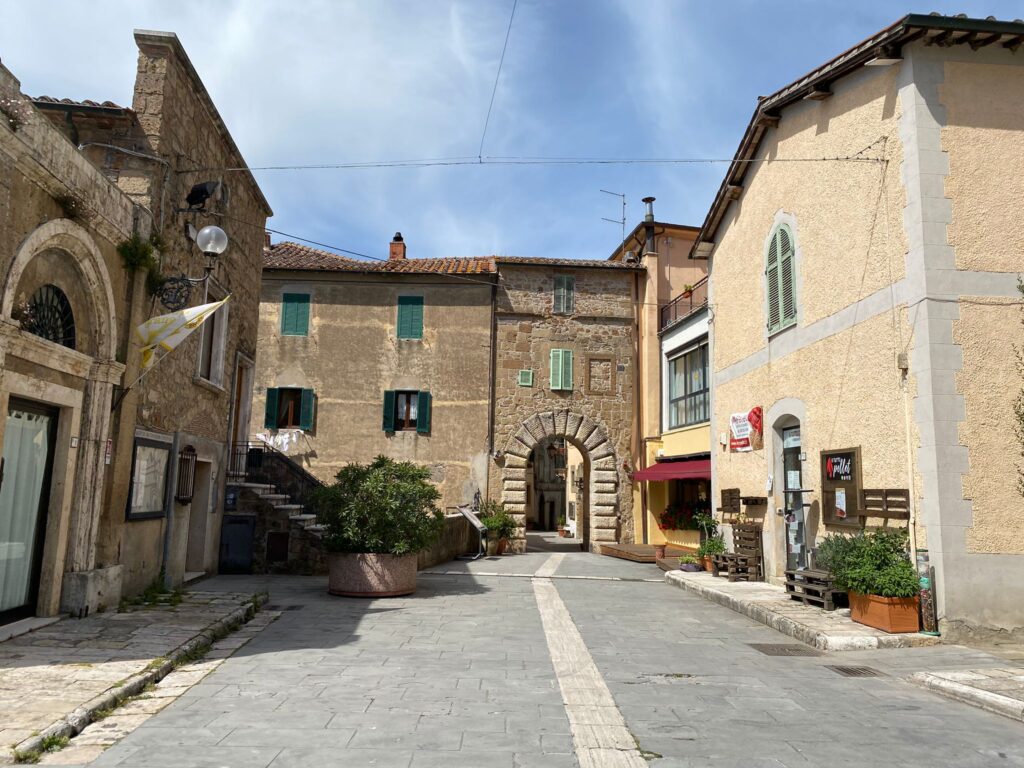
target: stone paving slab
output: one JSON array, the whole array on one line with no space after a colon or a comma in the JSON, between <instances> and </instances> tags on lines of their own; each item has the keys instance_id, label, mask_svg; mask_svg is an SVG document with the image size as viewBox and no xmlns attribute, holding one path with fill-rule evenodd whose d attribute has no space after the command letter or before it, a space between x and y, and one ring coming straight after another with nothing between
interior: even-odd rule
<instances>
[{"instance_id":1,"label":"stone paving slab","mask_svg":"<svg viewBox=\"0 0 1024 768\"><path fill-rule=\"evenodd\" d=\"M763 582L732 582L705 572L670 571L665 573L664 580L668 583L735 611L821 650L844 651L875 649L920 647L939 644L940 638L919 633L888 633L851 621L848 608L829 612L791 599L783 587Z\"/></svg>"},{"instance_id":2,"label":"stone paving slab","mask_svg":"<svg viewBox=\"0 0 1024 768\"><path fill-rule=\"evenodd\" d=\"M911 681L950 698L1018 720L1024 721L1024 667L995 668L918 672L911 676Z\"/></svg>"},{"instance_id":3,"label":"stone paving slab","mask_svg":"<svg viewBox=\"0 0 1024 768\"><path fill-rule=\"evenodd\" d=\"M168 657L232 615L240 616L253 608L254 595L245 593L192 591L184 594L179 604L159 603L118 612L94 614L84 619L66 619L0 643L0 763L13 761L13 748L54 728L72 721L71 732L79 730L91 720L90 707L103 709L121 687L150 672L161 678L170 668L160 669Z\"/></svg>"}]
</instances>

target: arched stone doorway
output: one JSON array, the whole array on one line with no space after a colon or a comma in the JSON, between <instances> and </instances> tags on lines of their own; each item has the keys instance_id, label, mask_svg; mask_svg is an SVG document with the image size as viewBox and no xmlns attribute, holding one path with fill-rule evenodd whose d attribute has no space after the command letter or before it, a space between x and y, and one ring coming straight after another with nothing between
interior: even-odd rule
<instances>
[{"instance_id":1,"label":"arched stone doorway","mask_svg":"<svg viewBox=\"0 0 1024 768\"><path fill-rule=\"evenodd\" d=\"M593 551L602 543L612 543L618 541L619 531L620 487L615 449L603 424L597 420L566 409L539 413L524 421L505 444L502 477L502 500L520 525L513 547L516 551L525 551L526 478L531 454L539 444L552 438L560 438L576 446L582 454L586 480L579 517L578 537L587 549Z\"/></svg>"}]
</instances>

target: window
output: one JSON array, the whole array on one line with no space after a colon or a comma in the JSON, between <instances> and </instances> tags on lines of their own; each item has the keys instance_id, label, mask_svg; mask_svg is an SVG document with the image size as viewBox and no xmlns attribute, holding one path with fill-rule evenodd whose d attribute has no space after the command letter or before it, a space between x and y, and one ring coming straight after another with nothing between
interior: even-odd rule
<instances>
[{"instance_id":1,"label":"window","mask_svg":"<svg viewBox=\"0 0 1024 768\"><path fill-rule=\"evenodd\" d=\"M228 323L228 304L224 304L201 325L201 335L199 354L198 377L218 386L223 382L224 355ZM212 302L221 300L208 295L207 302Z\"/></svg>"},{"instance_id":2,"label":"window","mask_svg":"<svg viewBox=\"0 0 1024 768\"><path fill-rule=\"evenodd\" d=\"M164 516L164 510L171 443L136 436L133 454L126 520L155 518Z\"/></svg>"},{"instance_id":3,"label":"window","mask_svg":"<svg viewBox=\"0 0 1024 768\"><path fill-rule=\"evenodd\" d=\"M523 369L518 371L518 385L521 387L533 387L533 371L529 369Z\"/></svg>"},{"instance_id":4,"label":"window","mask_svg":"<svg viewBox=\"0 0 1024 768\"><path fill-rule=\"evenodd\" d=\"M795 300L795 243L789 226L781 225L775 231L770 242L766 261L767 323L768 333L771 334L796 324L797 314Z\"/></svg>"},{"instance_id":5,"label":"window","mask_svg":"<svg viewBox=\"0 0 1024 768\"><path fill-rule=\"evenodd\" d=\"M708 358L708 346L706 341L669 361L669 429L687 426L708 421L709 417Z\"/></svg>"},{"instance_id":6,"label":"window","mask_svg":"<svg viewBox=\"0 0 1024 768\"><path fill-rule=\"evenodd\" d=\"M398 296L397 338L401 339L414 339L418 340L423 338L423 314L424 300L422 296Z\"/></svg>"},{"instance_id":7,"label":"window","mask_svg":"<svg viewBox=\"0 0 1024 768\"><path fill-rule=\"evenodd\" d=\"M307 336L310 316L310 294L283 293L282 297L281 318L281 334L285 336Z\"/></svg>"},{"instance_id":8,"label":"window","mask_svg":"<svg viewBox=\"0 0 1024 768\"><path fill-rule=\"evenodd\" d=\"M23 308L16 312L16 318L20 321L22 329L32 334L72 349L76 348L76 335L74 318L71 305L65 293L56 286L47 283L36 290Z\"/></svg>"},{"instance_id":9,"label":"window","mask_svg":"<svg viewBox=\"0 0 1024 768\"><path fill-rule=\"evenodd\" d=\"M550 390L570 391L573 389L573 351L565 349L552 349L550 353Z\"/></svg>"},{"instance_id":10,"label":"window","mask_svg":"<svg viewBox=\"0 0 1024 768\"><path fill-rule=\"evenodd\" d=\"M309 431L313 430L315 413L315 394L313 389L291 388L268 388L266 398L264 427L270 429L298 429Z\"/></svg>"},{"instance_id":11,"label":"window","mask_svg":"<svg viewBox=\"0 0 1024 768\"><path fill-rule=\"evenodd\" d=\"M556 314L571 314L574 310L575 277L564 275L556 275L554 278L554 295L553 312Z\"/></svg>"},{"instance_id":12,"label":"window","mask_svg":"<svg viewBox=\"0 0 1024 768\"><path fill-rule=\"evenodd\" d=\"M384 393L382 430L386 432L414 431L420 434L429 434L431 430L432 397L430 391L393 391L389 390Z\"/></svg>"}]
</instances>

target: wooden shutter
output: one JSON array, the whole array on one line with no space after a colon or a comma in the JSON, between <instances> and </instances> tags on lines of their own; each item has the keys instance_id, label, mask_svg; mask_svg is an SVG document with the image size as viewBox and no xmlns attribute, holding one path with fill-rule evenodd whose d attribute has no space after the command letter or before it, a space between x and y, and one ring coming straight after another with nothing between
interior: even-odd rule
<instances>
[{"instance_id":1,"label":"wooden shutter","mask_svg":"<svg viewBox=\"0 0 1024 768\"><path fill-rule=\"evenodd\" d=\"M282 297L281 326L281 335L300 336L308 336L308 331L310 312L310 294L299 294L285 293Z\"/></svg>"},{"instance_id":2,"label":"wooden shutter","mask_svg":"<svg viewBox=\"0 0 1024 768\"><path fill-rule=\"evenodd\" d=\"M559 349L552 349L550 353L550 390L558 390L562 389L562 356L563 350Z\"/></svg>"},{"instance_id":3,"label":"wooden shutter","mask_svg":"<svg viewBox=\"0 0 1024 768\"><path fill-rule=\"evenodd\" d=\"M574 312L575 277L570 276L562 277L564 285L563 292L564 296L563 305L563 312L570 314Z\"/></svg>"},{"instance_id":4,"label":"wooden shutter","mask_svg":"<svg viewBox=\"0 0 1024 768\"><path fill-rule=\"evenodd\" d=\"M781 309L781 316L780 320L783 327L790 325L796 318L795 296L794 251L791 235L787 228L781 227L778 232L779 244L779 290Z\"/></svg>"},{"instance_id":5,"label":"wooden shutter","mask_svg":"<svg viewBox=\"0 0 1024 768\"><path fill-rule=\"evenodd\" d=\"M565 312L564 308L565 300L565 287L561 276L556 275L554 278L554 288L553 313L557 314L561 314Z\"/></svg>"},{"instance_id":6,"label":"wooden shutter","mask_svg":"<svg viewBox=\"0 0 1024 768\"><path fill-rule=\"evenodd\" d=\"M397 337L401 339L423 339L423 306L424 300L422 296L398 296L398 305Z\"/></svg>"},{"instance_id":7,"label":"wooden shutter","mask_svg":"<svg viewBox=\"0 0 1024 768\"><path fill-rule=\"evenodd\" d=\"M315 394L313 389L302 389L301 394L300 407L299 428L306 431L313 430L315 406Z\"/></svg>"},{"instance_id":8,"label":"wooden shutter","mask_svg":"<svg viewBox=\"0 0 1024 768\"><path fill-rule=\"evenodd\" d=\"M570 350L562 350L561 388L564 390L573 390L573 352Z\"/></svg>"},{"instance_id":9,"label":"wooden shutter","mask_svg":"<svg viewBox=\"0 0 1024 768\"><path fill-rule=\"evenodd\" d=\"M416 432L422 434L429 434L431 430L431 411L432 399L430 391L421 391L417 393L417 421Z\"/></svg>"},{"instance_id":10,"label":"wooden shutter","mask_svg":"<svg viewBox=\"0 0 1024 768\"><path fill-rule=\"evenodd\" d=\"M769 333L773 332L781 326L781 312L779 282L779 264L778 231L772 236L767 259L766 275L767 305L767 324Z\"/></svg>"},{"instance_id":11,"label":"wooden shutter","mask_svg":"<svg viewBox=\"0 0 1024 768\"><path fill-rule=\"evenodd\" d=\"M384 391L383 404L383 410L382 429L386 432L395 432L395 421L396 391Z\"/></svg>"},{"instance_id":12,"label":"wooden shutter","mask_svg":"<svg viewBox=\"0 0 1024 768\"><path fill-rule=\"evenodd\" d=\"M264 427L268 429L278 429L278 424L279 390L276 388L266 388L265 416Z\"/></svg>"}]
</instances>

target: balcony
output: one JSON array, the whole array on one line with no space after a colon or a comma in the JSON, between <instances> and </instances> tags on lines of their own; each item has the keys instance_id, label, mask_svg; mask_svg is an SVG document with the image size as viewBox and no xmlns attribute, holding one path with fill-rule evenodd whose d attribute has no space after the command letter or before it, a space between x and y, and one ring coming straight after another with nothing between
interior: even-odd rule
<instances>
[{"instance_id":1,"label":"balcony","mask_svg":"<svg viewBox=\"0 0 1024 768\"><path fill-rule=\"evenodd\" d=\"M659 330L664 330L670 326L702 309L707 306L708 296L708 278L704 277L689 289L666 305L660 307L660 321Z\"/></svg>"}]
</instances>

